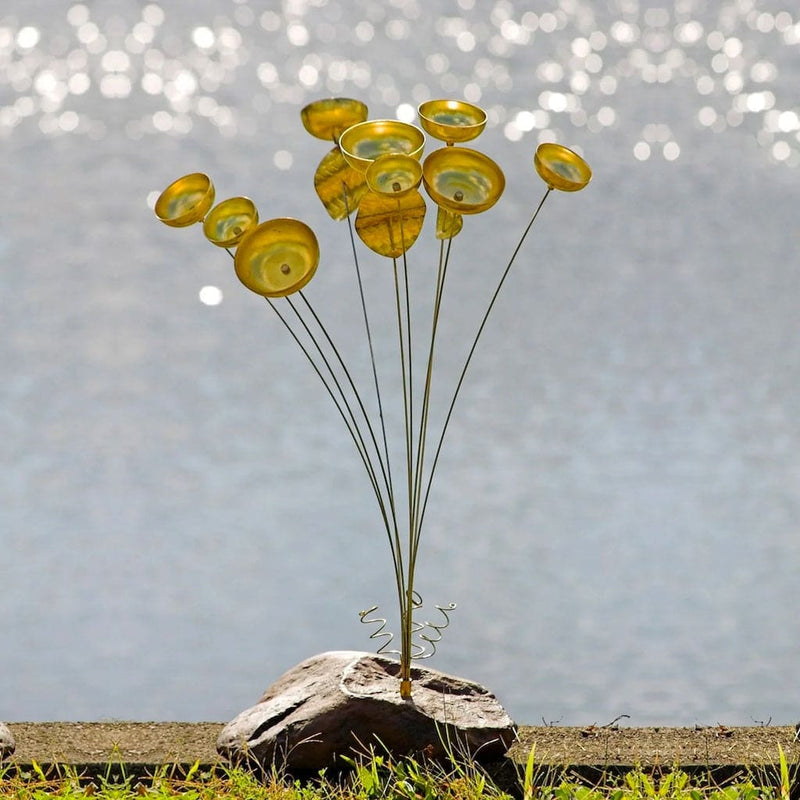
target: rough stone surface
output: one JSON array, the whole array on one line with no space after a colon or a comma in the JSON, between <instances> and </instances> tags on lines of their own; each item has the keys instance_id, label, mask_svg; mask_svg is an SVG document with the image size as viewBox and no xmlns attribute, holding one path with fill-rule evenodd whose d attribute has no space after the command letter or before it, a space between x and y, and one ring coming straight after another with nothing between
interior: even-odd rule
<instances>
[{"instance_id":1,"label":"rough stone surface","mask_svg":"<svg viewBox=\"0 0 800 800\"><path fill-rule=\"evenodd\" d=\"M406 701L399 696L399 663L383 656L351 651L336 651L314 656L285 673L264 694L258 704L242 712L224 727L217 740L218 753L234 763L253 762L263 765L275 763L296 770L314 770L343 764L337 756L364 752L372 745L381 753L383 746L395 756L421 752L432 758L446 758L448 748L461 752L468 751L473 758L488 760L502 756L515 740L516 726L494 696L481 685L419 666L413 669L412 697Z\"/></svg>"},{"instance_id":2,"label":"rough stone surface","mask_svg":"<svg viewBox=\"0 0 800 800\"><path fill-rule=\"evenodd\" d=\"M8 757L15 751L16 745L15 740L8 726L1 722L0 723L0 760Z\"/></svg>"}]
</instances>

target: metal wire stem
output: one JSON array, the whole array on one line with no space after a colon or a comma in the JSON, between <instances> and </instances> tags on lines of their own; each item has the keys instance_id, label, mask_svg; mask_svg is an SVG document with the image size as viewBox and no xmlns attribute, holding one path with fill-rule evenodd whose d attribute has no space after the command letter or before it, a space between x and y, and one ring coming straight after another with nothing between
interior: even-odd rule
<instances>
[{"instance_id":1,"label":"metal wire stem","mask_svg":"<svg viewBox=\"0 0 800 800\"><path fill-rule=\"evenodd\" d=\"M354 430L347 418L343 408L317 364L305 346L272 300L264 297L302 351L320 379L339 413L355 445L366 471L376 497L380 511L389 539L393 562L397 564L398 555L392 538L390 521L375 473L367 454L363 439L358 428ZM353 415L352 410L343 394L343 401L352 419Z\"/></svg>"},{"instance_id":2,"label":"metal wire stem","mask_svg":"<svg viewBox=\"0 0 800 800\"><path fill-rule=\"evenodd\" d=\"M330 365L315 338L287 296L287 300L315 346L341 395L341 404L313 357L272 299L268 297L263 297L292 337L316 373L339 413L358 452L376 497L389 540L393 561L397 567L402 565L402 553L398 550L392 537L392 528L374 468L369 458L367 448L351 407ZM230 249L225 248L231 258L235 260L235 255ZM345 407L352 421L352 426L345 413ZM393 510L391 517L394 523L395 514ZM397 539L395 522L395 539Z\"/></svg>"},{"instance_id":3,"label":"metal wire stem","mask_svg":"<svg viewBox=\"0 0 800 800\"><path fill-rule=\"evenodd\" d=\"M393 267L402 382L403 397L407 479L409 502L409 526L411 522L411 491L412 481L411 428L409 418L409 405L408 382L402 312L397 259L393 257ZM411 624L411 612L413 589L414 566L411 548L409 548L409 557L408 572L405 577L404 594L400 599L401 615L401 688L410 680Z\"/></svg>"},{"instance_id":4,"label":"metal wire stem","mask_svg":"<svg viewBox=\"0 0 800 800\"><path fill-rule=\"evenodd\" d=\"M393 497L390 480L380 454L379 446L369 417L357 388L347 367L339 351L328 332L326 327L301 289L298 293L322 332L343 371L366 423L378 460L384 482L387 489L391 507L394 508ZM322 351L317 344L317 346L322 356ZM296 314L300 316L295 309Z\"/></svg>"},{"instance_id":5,"label":"metal wire stem","mask_svg":"<svg viewBox=\"0 0 800 800\"><path fill-rule=\"evenodd\" d=\"M527 235L553 188L548 186L547 190L533 214L520 239L501 277L478 329L460 376L444 422L432 465L426 489L425 496L420 515L419 525L421 525L427 508L432 482L450 419L465 376L478 342L498 295Z\"/></svg>"},{"instance_id":6,"label":"metal wire stem","mask_svg":"<svg viewBox=\"0 0 800 800\"><path fill-rule=\"evenodd\" d=\"M414 558L416 554L421 534L421 521L419 517L423 475L424 471L424 457L427 434L429 405L432 379L435 342L447 269L452 241L452 237L448 237L446 255L444 251L444 239L440 245L439 262L437 274L437 281L432 320L431 333L419 433L414 493L414 520L413 537L415 541Z\"/></svg>"},{"instance_id":7,"label":"metal wire stem","mask_svg":"<svg viewBox=\"0 0 800 800\"><path fill-rule=\"evenodd\" d=\"M350 219L350 211L346 184L342 182L342 194L345 207L346 216L358 287L369 351L381 428L386 466L388 478L389 495L391 500L392 507L394 507L394 495L386 428L373 343L367 310L361 275L352 223Z\"/></svg>"},{"instance_id":8,"label":"metal wire stem","mask_svg":"<svg viewBox=\"0 0 800 800\"><path fill-rule=\"evenodd\" d=\"M393 555L396 585L400 604L402 605L405 589L405 574L402 547L396 509L387 434L373 344L366 304L352 223L350 219L350 212L346 184L342 182L342 192L350 240L360 297L371 362L383 443L386 467L385 479L388 486L388 495L393 531L387 530Z\"/></svg>"},{"instance_id":9,"label":"metal wire stem","mask_svg":"<svg viewBox=\"0 0 800 800\"><path fill-rule=\"evenodd\" d=\"M388 485L388 496L391 513L393 532L387 530L393 555L397 592L401 605L404 594L405 574L403 563L403 556L397 517L391 468L391 460L388 447L387 434L373 343L366 304L352 223L350 217L350 210L346 183L342 182L342 196L344 202L349 235L353 257L369 350L383 442L386 468L386 478ZM339 143L334 139L337 148Z\"/></svg>"},{"instance_id":10,"label":"metal wire stem","mask_svg":"<svg viewBox=\"0 0 800 800\"><path fill-rule=\"evenodd\" d=\"M329 361L316 338L306 322L289 297L286 297L287 302L300 322L312 342L329 373L351 417L353 425L364 452L364 459L368 464L367 471L371 474L377 497L381 498L379 502L383 508L383 498L378 486L377 476L359 425L352 408L340 383ZM376 452L384 484L388 488L387 477L380 454L375 436L369 418L350 374L338 350L332 341L324 325L303 293L298 292L332 349L353 391L355 399L366 422L371 439ZM396 537L391 528L387 527L387 531L394 560L402 567L402 554L396 546ZM394 524L396 516L390 496L391 517Z\"/></svg>"}]
</instances>

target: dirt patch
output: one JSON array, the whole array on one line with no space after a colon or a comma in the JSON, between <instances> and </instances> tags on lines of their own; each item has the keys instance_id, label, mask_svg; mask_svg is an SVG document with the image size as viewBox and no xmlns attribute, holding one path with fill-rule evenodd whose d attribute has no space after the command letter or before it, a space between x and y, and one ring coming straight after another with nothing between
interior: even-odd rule
<instances>
[{"instance_id":1,"label":"dirt patch","mask_svg":"<svg viewBox=\"0 0 800 800\"><path fill-rule=\"evenodd\" d=\"M776 763L780 744L790 762L800 762L800 741L795 740L795 728L774 726L725 728L718 726L697 728L555 727L520 727L518 743L513 746L509 754L514 761L524 766L531 748L535 744L535 762L540 765L633 765L664 767L698 765L755 765ZM7 723L18 742L14 760L21 764L29 762L78 764L118 762L161 765L201 763L210 764L218 761L214 743L224 723L150 723L112 722Z\"/></svg>"},{"instance_id":2,"label":"dirt patch","mask_svg":"<svg viewBox=\"0 0 800 800\"><path fill-rule=\"evenodd\" d=\"M111 721L103 722L7 723L16 741L15 761L28 764L32 760L42 763L86 764L111 762L160 764L193 763L199 759L202 763L214 763L217 759L215 741L224 723L140 723Z\"/></svg>"},{"instance_id":3,"label":"dirt patch","mask_svg":"<svg viewBox=\"0 0 800 800\"><path fill-rule=\"evenodd\" d=\"M548 727L522 727L519 733L519 741L509 753L515 760L524 762L535 742L535 759L537 763L557 765L571 764L660 766L664 767L696 765L757 765L777 762L780 745L790 761L796 762L800 757L800 742L795 741L795 730L791 727L732 727L717 726L688 728L643 728L607 727L570 728Z\"/></svg>"}]
</instances>

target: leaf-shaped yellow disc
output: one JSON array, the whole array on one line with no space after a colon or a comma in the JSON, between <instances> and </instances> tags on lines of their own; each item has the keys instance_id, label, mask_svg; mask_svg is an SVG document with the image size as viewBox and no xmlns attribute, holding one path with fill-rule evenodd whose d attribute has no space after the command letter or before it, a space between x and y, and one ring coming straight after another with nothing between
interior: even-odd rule
<instances>
[{"instance_id":1,"label":"leaf-shaped yellow disc","mask_svg":"<svg viewBox=\"0 0 800 800\"><path fill-rule=\"evenodd\" d=\"M485 128L487 117L485 112L477 106L458 100L431 100L419 105L418 112L421 126L426 133L449 144L468 141L477 137Z\"/></svg>"},{"instance_id":2,"label":"leaf-shaped yellow disc","mask_svg":"<svg viewBox=\"0 0 800 800\"><path fill-rule=\"evenodd\" d=\"M301 111L301 120L306 130L317 138L336 141L344 130L367 119L368 110L365 104L357 100L342 97L318 100L304 107Z\"/></svg>"},{"instance_id":3,"label":"leaf-shaped yellow disc","mask_svg":"<svg viewBox=\"0 0 800 800\"><path fill-rule=\"evenodd\" d=\"M573 192L584 188L591 179L592 173L587 163L577 154L564 146L552 143L545 143L538 146L535 154L534 163L537 172L550 188L558 189L562 191Z\"/></svg>"},{"instance_id":4,"label":"leaf-shaped yellow disc","mask_svg":"<svg viewBox=\"0 0 800 800\"><path fill-rule=\"evenodd\" d=\"M451 238L455 236L462 230L463 224L463 219L462 215L455 212L449 211L441 206L438 206L436 225L436 238L442 240Z\"/></svg>"},{"instance_id":5,"label":"leaf-shaped yellow disc","mask_svg":"<svg viewBox=\"0 0 800 800\"><path fill-rule=\"evenodd\" d=\"M360 171L366 171L371 162L382 155L400 153L419 159L423 151L425 140L423 132L413 125L395 120L373 120L360 123L349 128L343 132L339 140L339 145L346 160L351 166Z\"/></svg>"},{"instance_id":6,"label":"leaf-shaped yellow disc","mask_svg":"<svg viewBox=\"0 0 800 800\"><path fill-rule=\"evenodd\" d=\"M383 256L395 258L400 256L414 244L422 229L426 208L424 200L418 190L411 190L398 198L370 192L365 195L361 203L355 224L356 231L365 245L375 252Z\"/></svg>"},{"instance_id":7,"label":"leaf-shaped yellow disc","mask_svg":"<svg viewBox=\"0 0 800 800\"><path fill-rule=\"evenodd\" d=\"M203 230L207 239L217 246L228 248L235 247L248 231L255 227L258 223L258 213L254 203L247 197L234 197L225 200L215 206L206 217L203 224Z\"/></svg>"},{"instance_id":8,"label":"leaf-shaped yellow disc","mask_svg":"<svg viewBox=\"0 0 800 800\"><path fill-rule=\"evenodd\" d=\"M319 248L317 240L311 228L299 220L288 218L278 218L263 223L251 231L239 244L234 261L236 274L244 285L253 292L268 297L282 297L300 290L312 279L319 262Z\"/></svg>"},{"instance_id":9,"label":"leaf-shaped yellow disc","mask_svg":"<svg viewBox=\"0 0 800 800\"><path fill-rule=\"evenodd\" d=\"M339 148L335 147L323 157L317 168L314 178L315 191L329 214L333 219L338 221L343 220L357 208L363 195L367 190L367 184L363 173L355 170L346 162Z\"/></svg>"},{"instance_id":10,"label":"leaf-shaped yellow disc","mask_svg":"<svg viewBox=\"0 0 800 800\"><path fill-rule=\"evenodd\" d=\"M173 227L184 227L201 221L214 203L215 189L209 176L203 173L192 173L176 180L163 191L156 201L154 210L157 217L164 223Z\"/></svg>"},{"instance_id":11,"label":"leaf-shaped yellow disc","mask_svg":"<svg viewBox=\"0 0 800 800\"><path fill-rule=\"evenodd\" d=\"M418 187L422 178L422 166L418 160L405 154L390 154L380 156L371 163L367 169L365 175L367 184L373 192L398 197Z\"/></svg>"},{"instance_id":12,"label":"leaf-shaped yellow disc","mask_svg":"<svg viewBox=\"0 0 800 800\"><path fill-rule=\"evenodd\" d=\"M461 214L474 214L487 210L500 198L505 186L505 178L499 166L487 156L477 151L462 147L443 147L428 155L423 164L423 180L427 192L436 203L448 210Z\"/></svg>"}]
</instances>

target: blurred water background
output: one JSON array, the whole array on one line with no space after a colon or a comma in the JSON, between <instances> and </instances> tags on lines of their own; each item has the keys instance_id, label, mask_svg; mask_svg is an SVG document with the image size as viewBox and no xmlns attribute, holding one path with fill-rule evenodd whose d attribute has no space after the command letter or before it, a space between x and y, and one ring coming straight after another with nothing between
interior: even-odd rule
<instances>
[{"instance_id":1,"label":"blurred water background","mask_svg":"<svg viewBox=\"0 0 800 800\"><path fill-rule=\"evenodd\" d=\"M490 122L475 146L499 162L508 179L504 198L486 214L468 218L452 249L431 424L438 425L480 316L544 187L531 163L539 141L558 141L585 155L595 178L580 194L552 193L520 255L479 346L446 441L423 535L419 581L425 601L460 605L432 666L484 682L520 723L602 724L623 713L631 724L793 723L799 716L797 611L800 562L800 104L800 16L786 0L636 2L465 0L325 0L161 2L5 0L0 11L0 300L0 718L15 720L228 720L294 663L326 649L371 649L356 612L378 602L396 628L389 550L363 468L332 405L275 316L237 281L227 254L206 242L199 228L167 229L152 216L155 196L177 176L199 170L212 176L219 198L248 194L265 218L294 215L313 226L323 251L319 271L306 291L367 387L370 379L346 224L331 221L313 193L313 171L329 147L303 131L298 111L312 99L341 95L362 99L373 117L411 118L418 103L433 97L464 98L485 108ZM395 353L389 262L361 251L379 358ZM430 201L426 230L409 254L418 318L427 319L437 255ZM397 380L386 373L386 396L397 398Z\"/></svg>"}]
</instances>

